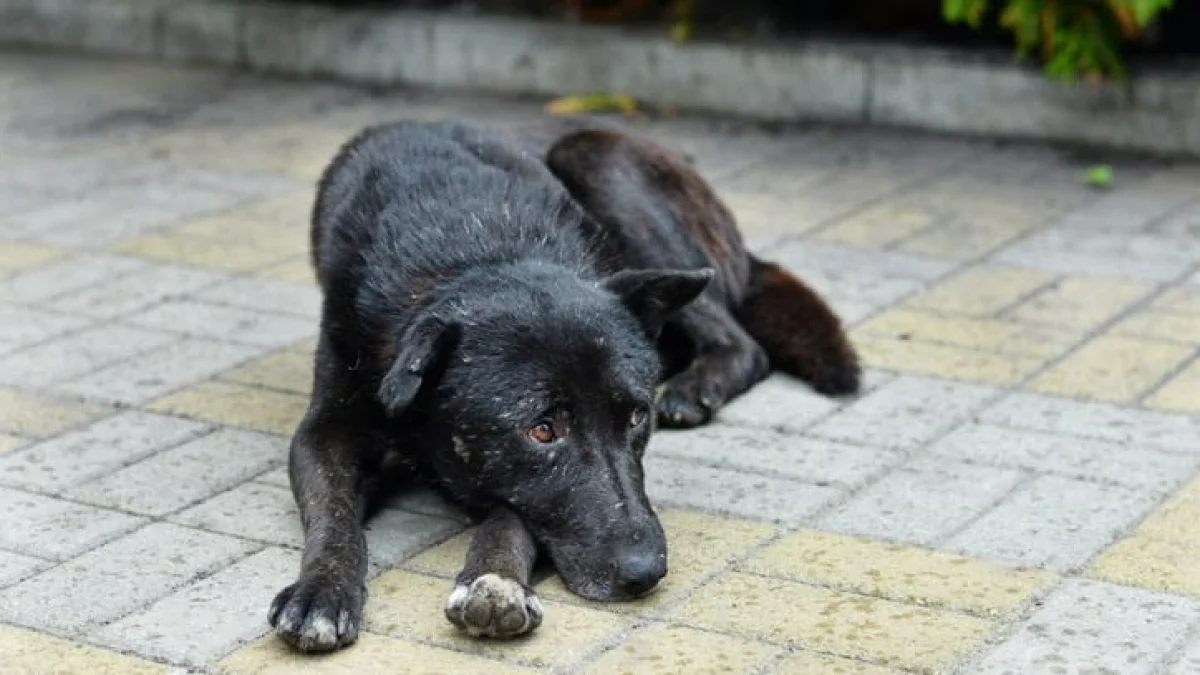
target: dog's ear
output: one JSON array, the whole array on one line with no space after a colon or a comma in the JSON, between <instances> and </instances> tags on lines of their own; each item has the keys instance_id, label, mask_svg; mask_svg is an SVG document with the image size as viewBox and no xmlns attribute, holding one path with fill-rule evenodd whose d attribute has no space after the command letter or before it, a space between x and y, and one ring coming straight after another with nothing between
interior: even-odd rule
<instances>
[{"instance_id":1,"label":"dog's ear","mask_svg":"<svg viewBox=\"0 0 1200 675\"><path fill-rule=\"evenodd\" d=\"M457 332L456 326L433 314L423 314L401 331L397 339L395 359L391 367L382 379L377 393L379 400L389 415L394 416L402 412L415 398L428 374Z\"/></svg>"},{"instance_id":2,"label":"dog's ear","mask_svg":"<svg viewBox=\"0 0 1200 675\"><path fill-rule=\"evenodd\" d=\"M666 322L674 314L699 296L714 277L713 269L687 270L646 269L642 270L623 270L610 277L603 282L605 288L619 297L625 305L641 322L651 337L656 337Z\"/></svg>"}]
</instances>

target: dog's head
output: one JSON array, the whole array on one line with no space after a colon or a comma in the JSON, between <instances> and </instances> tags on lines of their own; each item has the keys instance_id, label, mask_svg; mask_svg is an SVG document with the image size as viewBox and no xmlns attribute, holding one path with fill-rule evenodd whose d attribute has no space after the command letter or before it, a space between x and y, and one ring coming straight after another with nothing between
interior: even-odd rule
<instances>
[{"instance_id":1,"label":"dog's head","mask_svg":"<svg viewBox=\"0 0 1200 675\"><path fill-rule=\"evenodd\" d=\"M473 499L506 504L522 517L528 529L548 552L565 582L577 594L593 599L614 600L638 597L652 590L667 571L665 534L645 495L642 458L654 421L654 389L662 368L653 343L667 319L701 293L712 277L711 271L638 270L621 272L599 283L586 281L562 268L534 265L515 268L462 286L405 327L399 338L396 363L383 379L378 395L393 416L411 404L420 392L444 422L449 441L434 460L446 481L468 486Z\"/></svg>"}]
</instances>

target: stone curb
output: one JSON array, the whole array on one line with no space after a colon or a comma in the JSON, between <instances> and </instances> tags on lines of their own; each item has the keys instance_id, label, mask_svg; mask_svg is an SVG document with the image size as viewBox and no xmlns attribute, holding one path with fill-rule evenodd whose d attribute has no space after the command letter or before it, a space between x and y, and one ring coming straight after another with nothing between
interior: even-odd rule
<instances>
[{"instance_id":1,"label":"stone curb","mask_svg":"<svg viewBox=\"0 0 1200 675\"><path fill-rule=\"evenodd\" d=\"M870 123L947 132L1035 139L1200 157L1200 68L1141 72L1135 79L1132 105L1117 85L1067 87L1045 80L1037 69L1015 65L1007 54L967 55L937 49L823 42L773 47L703 43L676 46L657 34L625 29L489 17L485 18L391 9L349 10L275 2L217 0L0 0L0 44L60 48L87 52L236 67L299 76L319 76L372 85L410 85L546 96L592 91L619 91L641 99L693 110L764 120Z\"/></svg>"}]
</instances>

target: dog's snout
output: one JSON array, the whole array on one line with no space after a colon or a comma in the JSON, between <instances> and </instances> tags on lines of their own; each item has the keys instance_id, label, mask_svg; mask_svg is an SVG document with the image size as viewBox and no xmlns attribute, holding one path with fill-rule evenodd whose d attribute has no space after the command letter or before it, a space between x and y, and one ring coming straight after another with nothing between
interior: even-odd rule
<instances>
[{"instance_id":1,"label":"dog's snout","mask_svg":"<svg viewBox=\"0 0 1200 675\"><path fill-rule=\"evenodd\" d=\"M634 597L641 596L653 590L667 573L667 565L666 556L660 553L636 553L623 556L619 559L617 573L617 582L625 593Z\"/></svg>"}]
</instances>

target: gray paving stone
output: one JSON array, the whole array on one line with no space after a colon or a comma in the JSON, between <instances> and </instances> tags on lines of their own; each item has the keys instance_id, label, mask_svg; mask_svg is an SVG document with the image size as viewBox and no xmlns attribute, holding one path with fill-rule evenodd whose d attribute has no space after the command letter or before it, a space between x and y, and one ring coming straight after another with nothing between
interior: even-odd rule
<instances>
[{"instance_id":1,"label":"gray paving stone","mask_svg":"<svg viewBox=\"0 0 1200 675\"><path fill-rule=\"evenodd\" d=\"M859 249L842 245L795 240L782 244L774 250L772 259L787 266L807 281L808 275L821 273L832 275L829 279L852 279L883 280L906 279L924 282L932 282L953 270L958 263L915 256L896 252ZM841 289L836 286L821 291L833 293ZM854 283L848 283L846 289L855 289Z\"/></svg>"},{"instance_id":2,"label":"gray paving stone","mask_svg":"<svg viewBox=\"0 0 1200 675\"><path fill-rule=\"evenodd\" d=\"M41 302L59 295L101 284L127 274L148 268L150 263L130 257L104 253L84 253L12 276L0 282L0 300L32 304Z\"/></svg>"},{"instance_id":3,"label":"gray paving stone","mask_svg":"<svg viewBox=\"0 0 1200 675\"><path fill-rule=\"evenodd\" d=\"M146 609L108 625L90 634L88 639L111 647L193 667L201 668L239 646L267 632L266 612L275 594L293 579L300 565L300 553L293 550L269 548L236 563L159 600Z\"/></svg>"},{"instance_id":4,"label":"gray paving stone","mask_svg":"<svg viewBox=\"0 0 1200 675\"><path fill-rule=\"evenodd\" d=\"M140 310L167 299L218 283L228 277L206 271L179 266L156 265L148 269L125 276L107 283L62 296L49 303L49 307L61 312L99 318L110 318Z\"/></svg>"},{"instance_id":5,"label":"gray paving stone","mask_svg":"<svg viewBox=\"0 0 1200 675\"><path fill-rule=\"evenodd\" d=\"M286 461L286 441L269 435L233 429L223 429L158 454L101 478L71 489L67 494L84 502L110 506L134 512L161 516L234 486Z\"/></svg>"},{"instance_id":6,"label":"gray paving stone","mask_svg":"<svg viewBox=\"0 0 1200 675\"><path fill-rule=\"evenodd\" d=\"M105 194L87 197L68 211L59 206L13 218L28 228L27 238L52 245L74 248L99 248L178 223L187 217L187 211L171 206L134 201L126 197Z\"/></svg>"},{"instance_id":7,"label":"gray paving stone","mask_svg":"<svg viewBox=\"0 0 1200 675\"><path fill-rule=\"evenodd\" d=\"M1034 394L1018 393L1009 396L980 414L979 420L1004 426L1039 430L1052 433L1107 440L1126 445L1200 454L1200 419L1185 415L1123 408L1108 404L1083 402Z\"/></svg>"},{"instance_id":8,"label":"gray paving stone","mask_svg":"<svg viewBox=\"0 0 1200 675\"><path fill-rule=\"evenodd\" d=\"M396 509L453 520L459 522L468 522L465 514L450 502L439 495L435 490L424 487L415 486L410 488L405 488L398 492L386 502L385 508Z\"/></svg>"},{"instance_id":9,"label":"gray paving stone","mask_svg":"<svg viewBox=\"0 0 1200 675\"><path fill-rule=\"evenodd\" d=\"M179 300L166 302L126 320L136 325L175 331L191 335L245 344L269 347L287 345L316 334L317 322L290 316L196 302Z\"/></svg>"},{"instance_id":10,"label":"gray paving stone","mask_svg":"<svg viewBox=\"0 0 1200 675\"><path fill-rule=\"evenodd\" d=\"M1196 630L1181 652L1175 655L1165 673L1167 675L1195 675L1200 672L1200 630Z\"/></svg>"},{"instance_id":11,"label":"gray paving stone","mask_svg":"<svg viewBox=\"0 0 1200 675\"><path fill-rule=\"evenodd\" d=\"M717 419L728 424L758 428L770 428L788 432L804 430L814 422L847 405L851 400L833 398L817 394L807 385L800 380L776 373L729 403L718 412ZM862 388L864 393L877 389L893 379L892 374L868 368L863 374Z\"/></svg>"},{"instance_id":12,"label":"gray paving stone","mask_svg":"<svg viewBox=\"0 0 1200 675\"><path fill-rule=\"evenodd\" d=\"M842 490L780 478L767 477L732 470L711 468L648 454L645 460L646 486L648 496L654 504L692 508L740 517L796 523L803 521L827 504L842 496Z\"/></svg>"},{"instance_id":13,"label":"gray paving stone","mask_svg":"<svg viewBox=\"0 0 1200 675\"><path fill-rule=\"evenodd\" d=\"M1154 672L1162 659L1186 637L1189 626L1200 620L1200 603L1194 600L1098 582L1071 579L1064 582L1016 632L976 663L966 666L963 671L983 675L1027 675L1033 673L1119 673L1123 675L1148 675Z\"/></svg>"},{"instance_id":14,"label":"gray paving stone","mask_svg":"<svg viewBox=\"0 0 1200 675\"><path fill-rule=\"evenodd\" d=\"M178 340L178 336L169 333L128 327L116 324L108 324L93 327L35 346L0 357L0 383L26 387L45 388L55 383L78 377Z\"/></svg>"},{"instance_id":15,"label":"gray paving stone","mask_svg":"<svg viewBox=\"0 0 1200 675\"><path fill-rule=\"evenodd\" d=\"M320 317L321 303L321 293L315 285L296 284L268 279L252 278L237 278L194 294L197 299L206 302L268 312L292 314L315 321Z\"/></svg>"},{"instance_id":16,"label":"gray paving stone","mask_svg":"<svg viewBox=\"0 0 1200 675\"><path fill-rule=\"evenodd\" d=\"M1135 523L1158 502L1158 494L1052 476L1042 476L1017 490L994 509L948 540L943 547L971 556L1002 560L1064 572L1072 571L1085 563Z\"/></svg>"},{"instance_id":17,"label":"gray paving stone","mask_svg":"<svg viewBox=\"0 0 1200 675\"><path fill-rule=\"evenodd\" d=\"M885 476L818 520L818 527L838 532L901 542L929 545L963 526L995 504L1018 483L1021 477L1017 471L939 461L917 460Z\"/></svg>"},{"instance_id":18,"label":"gray paving stone","mask_svg":"<svg viewBox=\"0 0 1200 675\"><path fill-rule=\"evenodd\" d=\"M145 520L137 517L48 497L0 487L0 548L11 551L54 560L62 560L100 545L141 524Z\"/></svg>"},{"instance_id":19,"label":"gray paving stone","mask_svg":"<svg viewBox=\"0 0 1200 675\"><path fill-rule=\"evenodd\" d=\"M0 588L16 583L32 575L51 564L45 560L38 558L0 550Z\"/></svg>"},{"instance_id":20,"label":"gray paving stone","mask_svg":"<svg viewBox=\"0 0 1200 675\"><path fill-rule=\"evenodd\" d=\"M873 446L901 449L916 449L936 438L969 417L1000 392L994 388L906 375L898 377L811 428L808 433L826 438Z\"/></svg>"},{"instance_id":21,"label":"gray paving stone","mask_svg":"<svg viewBox=\"0 0 1200 675\"><path fill-rule=\"evenodd\" d=\"M191 384L210 378L214 375L246 361L262 353L262 348L185 337L178 342L104 369L51 386L51 390L94 399L129 405L139 405Z\"/></svg>"},{"instance_id":22,"label":"gray paving stone","mask_svg":"<svg viewBox=\"0 0 1200 675\"><path fill-rule=\"evenodd\" d=\"M1169 491L1195 473L1200 464L1200 458L1096 439L1068 437L1035 431L1012 429L984 423L964 425L930 446L931 453L965 461L1003 467L1022 468L1041 473L1052 473L1070 477L1112 482L1132 488L1161 492Z\"/></svg>"},{"instance_id":23,"label":"gray paving stone","mask_svg":"<svg viewBox=\"0 0 1200 675\"><path fill-rule=\"evenodd\" d=\"M392 509L382 511L367 523L366 535L370 560L374 565L384 568L393 567L419 552L448 538L464 529L464 523L457 521Z\"/></svg>"},{"instance_id":24,"label":"gray paving stone","mask_svg":"<svg viewBox=\"0 0 1200 675\"><path fill-rule=\"evenodd\" d=\"M834 484L851 487L857 486L884 469L901 463L904 458L899 453L794 435L720 425L711 425L697 430L681 431L659 431L652 438L648 451L656 456L668 457L698 465L746 470L795 479L818 485Z\"/></svg>"},{"instance_id":25,"label":"gray paving stone","mask_svg":"<svg viewBox=\"0 0 1200 675\"><path fill-rule=\"evenodd\" d=\"M47 340L92 323L93 319L83 316L75 316L48 312L24 306L0 304L0 354Z\"/></svg>"},{"instance_id":26,"label":"gray paving stone","mask_svg":"<svg viewBox=\"0 0 1200 675\"><path fill-rule=\"evenodd\" d=\"M144 458L157 451L179 444L209 430L207 425L178 418L136 411L125 411L80 429L67 432L54 438L13 452L0 455L0 483L43 491L59 491L98 477Z\"/></svg>"},{"instance_id":27,"label":"gray paving stone","mask_svg":"<svg viewBox=\"0 0 1200 675\"><path fill-rule=\"evenodd\" d=\"M172 521L206 530L265 542L274 545L295 548L303 546L303 532L299 512L289 488L255 482L247 482L187 509L171 517Z\"/></svg>"},{"instance_id":28,"label":"gray paving stone","mask_svg":"<svg viewBox=\"0 0 1200 675\"><path fill-rule=\"evenodd\" d=\"M1068 274L1128 277L1156 281L1170 281L1183 275L1200 257L1194 242L1186 238L1138 233L1122 234L1091 232L1084 238L1074 230L1052 229L1036 233L1015 243L993 255L992 260L996 262L1033 267Z\"/></svg>"},{"instance_id":29,"label":"gray paving stone","mask_svg":"<svg viewBox=\"0 0 1200 675\"><path fill-rule=\"evenodd\" d=\"M245 541L164 523L154 523L124 537L35 576L0 593L0 620L63 633L76 633L123 616L181 587L196 578L222 568L253 551L257 545Z\"/></svg>"}]
</instances>

